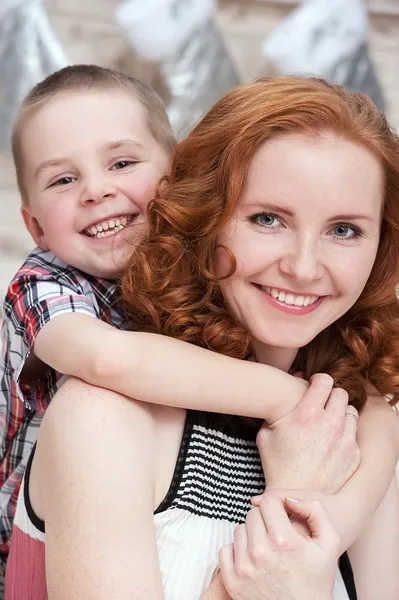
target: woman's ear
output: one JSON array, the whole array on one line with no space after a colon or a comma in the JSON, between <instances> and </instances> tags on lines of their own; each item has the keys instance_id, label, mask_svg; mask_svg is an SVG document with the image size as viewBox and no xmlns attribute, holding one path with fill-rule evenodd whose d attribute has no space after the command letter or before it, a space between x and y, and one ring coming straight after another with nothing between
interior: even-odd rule
<instances>
[{"instance_id":1,"label":"woman's ear","mask_svg":"<svg viewBox=\"0 0 399 600\"><path fill-rule=\"evenodd\" d=\"M44 232L40 225L40 224L36 217L33 216L28 206L24 205L21 208L21 214L23 218L26 227L31 236L38 247L47 252L49 249L48 245L46 241Z\"/></svg>"}]
</instances>

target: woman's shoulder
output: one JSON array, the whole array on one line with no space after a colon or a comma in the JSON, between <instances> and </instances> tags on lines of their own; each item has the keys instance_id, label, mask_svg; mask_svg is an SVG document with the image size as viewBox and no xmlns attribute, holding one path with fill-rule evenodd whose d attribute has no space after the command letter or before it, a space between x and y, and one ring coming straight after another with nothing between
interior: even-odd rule
<instances>
[{"instance_id":1,"label":"woman's shoulder","mask_svg":"<svg viewBox=\"0 0 399 600\"><path fill-rule=\"evenodd\" d=\"M46 566L48 581L54 591L72 585L70 597L85 596L85 589L99 590L98 597L111 597L117 580L125 598L129 589L149 587L151 597L160 597L160 579L155 561L156 551L153 518L153 512L156 477L155 467L157 422L156 409L106 390L92 387L72 378L62 386L55 396L44 417L32 463L29 485L30 504L36 516L45 522ZM133 571L122 558L127 556L132 556ZM113 542L104 546L102 542L111 535ZM78 566L72 580L68 580L74 566ZM115 560L119 552L122 559Z\"/></svg>"},{"instance_id":2,"label":"woman's shoulder","mask_svg":"<svg viewBox=\"0 0 399 600\"><path fill-rule=\"evenodd\" d=\"M390 437L396 449L397 454L399 454L399 422L397 408L392 406L389 402L389 398L383 397L373 385L367 383L366 387L367 399L364 407L362 410L362 416L367 418L371 423L375 423L380 422L383 429L385 431L386 437Z\"/></svg>"},{"instance_id":3,"label":"woman's shoulder","mask_svg":"<svg viewBox=\"0 0 399 600\"><path fill-rule=\"evenodd\" d=\"M96 478L99 470L104 472L106 478L108 466L122 478L125 470L134 470L135 457L140 456L142 465L147 465L145 472L140 464L136 464L138 479L143 478L151 487L154 474L153 470L157 419L156 411L152 406L130 399L108 390L94 387L74 378L69 378L54 397L43 418L39 433L36 451L33 463L30 488L33 504L38 515L42 517L45 510L43 499L50 496L49 489L57 479L57 485L61 490L80 478L86 486L91 486L91 480Z\"/></svg>"},{"instance_id":4,"label":"woman's shoulder","mask_svg":"<svg viewBox=\"0 0 399 600\"><path fill-rule=\"evenodd\" d=\"M184 411L140 402L102 388L97 388L74 378L69 378L58 391L44 416L40 430L34 462L32 466L31 495L38 515L42 516L44 508L41 498L48 496L46 486L53 485L55 476L60 489L81 478L85 485L91 486L99 469L105 473L108 467L113 470L113 480L119 475L121 479L127 471L136 477L136 483L155 491L159 486L159 480L164 470L173 470L184 423ZM159 451L162 445L165 452ZM165 444L158 443L161 438ZM160 470L160 463L164 468Z\"/></svg>"},{"instance_id":5,"label":"woman's shoulder","mask_svg":"<svg viewBox=\"0 0 399 600\"><path fill-rule=\"evenodd\" d=\"M90 435L90 442L101 441L106 444L108 439L116 443L127 432L144 443L146 439L150 440L156 425L157 415L154 406L128 398L110 390L96 387L74 378L69 378L56 394L44 416L40 431L41 442L46 441L49 435L52 444L73 444L80 440L85 440Z\"/></svg>"}]
</instances>

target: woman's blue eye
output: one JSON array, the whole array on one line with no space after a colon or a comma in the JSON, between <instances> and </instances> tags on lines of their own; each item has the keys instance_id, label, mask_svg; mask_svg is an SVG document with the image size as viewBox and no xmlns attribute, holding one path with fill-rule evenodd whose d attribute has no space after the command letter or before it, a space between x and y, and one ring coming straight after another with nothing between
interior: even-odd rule
<instances>
[{"instance_id":1,"label":"woman's blue eye","mask_svg":"<svg viewBox=\"0 0 399 600\"><path fill-rule=\"evenodd\" d=\"M280 221L277 215L269 213L260 213L262 214L253 215L255 216L251 217L252 222L253 222L264 227L273 228L279 225Z\"/></svg>"},{"instance_id":2,"label":"woman's blue eye","mask_svg":"<svg viewBox=\"0 0 399 600\"><path fill-rule=\"evenodd\" d=\"M49 187L67 185L76 181L76 178L74 177L69 176L65 176L52 183Z\"/></svg>"},{"instance_id":3,"label":"woman's blue eye","mask_svg":"<svg viewBox=\"0 0 399 600\"><path fill-rule=\"evenodd\" d=\"M341 239L352 239L360 236L362 234L361 233L358 229L348 225L342 224L340 224L333 228L333 230L334 236Z\"/></svg>"}]
</instances>

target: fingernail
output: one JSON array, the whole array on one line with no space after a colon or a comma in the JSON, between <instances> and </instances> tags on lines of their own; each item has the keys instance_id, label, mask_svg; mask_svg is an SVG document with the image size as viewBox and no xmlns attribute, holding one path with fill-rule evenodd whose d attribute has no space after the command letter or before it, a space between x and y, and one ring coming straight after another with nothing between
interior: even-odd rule
<instances>
[{"instance_id":1,"label":"fingernail","mask_svg":"<svg viewBox=\"0 0 399 600\"><path fill-rule=\"evenodd\" d=\"M252 497L252 500L261 500L263 496L263 494L259 495L256 495Z\"/></svg>"},{"instance_id":2,"label":"fingernail","mask_svg":"<svg viewBox=\"0 0 399 600\"><path fill-rule=\"evenodd\" d=\"M300 502L300 500L292 497L287 496L286 495L285 500L295 504L299 504Z\"/></svg>"}]
</instances>

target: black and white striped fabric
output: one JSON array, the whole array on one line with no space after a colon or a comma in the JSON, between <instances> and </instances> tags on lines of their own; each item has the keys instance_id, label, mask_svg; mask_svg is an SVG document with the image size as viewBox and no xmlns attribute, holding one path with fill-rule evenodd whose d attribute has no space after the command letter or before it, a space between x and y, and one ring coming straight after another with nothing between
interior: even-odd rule
<instances>
[{"instance_id":1,"label":"black and white striped fabric","mask_svg":"<svg viewBox=\"0 0 399 600\"><path fill-rule=\"evenodd\" d=\"M160 565L163 579L166 600L198 600L210 583L218 562L218 552L221 547L233 541L233 532L237 524L244 522L251 505L250 500L252 496L263 492L265 484L259 455L255 441L257 429L252 425L236 417L189 411L173 481L166 497L155 513L155 523ZM348 594L341 573L337 571L333 600L348 600L356 597Z\"/></svg>"}]
</instances>

